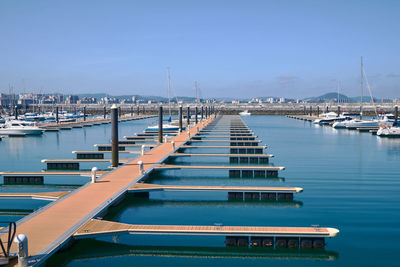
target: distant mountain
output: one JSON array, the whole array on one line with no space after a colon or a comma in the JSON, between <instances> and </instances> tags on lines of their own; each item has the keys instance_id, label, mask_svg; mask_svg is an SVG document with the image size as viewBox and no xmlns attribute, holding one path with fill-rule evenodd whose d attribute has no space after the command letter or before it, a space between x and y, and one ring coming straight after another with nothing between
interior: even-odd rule
<instances>
[{"instance_id":1,"label":"distant mountain","mask_svg":"<svg viewBox=\"0 0 400 267\"><path fill-rule=\"evenodd\" d=\"M316 97L311 97L303 99L303 101L308 102L318 103L337 102L338 94L335 92L330 92L332 93L327 93L323 95ZM349 97L345 95L341 94L339 94L339 101L342 103L355 103L360 102L360 96L353 97ZM369 103L372 101L371 100L370 96L363 96L363 102ZM373 98L374 102L379 103L377 102L381 102L381 99Z\"/></svg>"},{"instance_id":2,"label":"distant mountain","mask_svg":"<svg viewBox=\"0 0 400 267\"><path fill-rule=\"evenodd\" d=\"M352 102L352 100L348 97L346 95L340 94L333 92L332 92L316 97L310 97L303 99L303 101L310 102L319 102L321 103L334 101L336 102L339 97L339 99L340 102Z\"/></svg>"}]
</instances>

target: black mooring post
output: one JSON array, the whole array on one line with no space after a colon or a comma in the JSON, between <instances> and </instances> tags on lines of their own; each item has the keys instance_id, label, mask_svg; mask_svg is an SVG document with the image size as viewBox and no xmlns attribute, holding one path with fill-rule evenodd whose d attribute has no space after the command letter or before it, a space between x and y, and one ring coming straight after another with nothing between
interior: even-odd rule
<instances>
[{"instance_id":1,"label":"black mooring post","mask_svg":"<svg viewBox=\"0 0 400 267\"><path fill-rule=\"evenodd\" d=\"M58 125L59 121L59 107L56 107L56 122Z\"/></svg>"},{"instance_id":2,"label":"black mooring post","mask_svg":"<svg viewBox=\"0 0 400 267\"><path fill-rule=\"evenodd\" d=\"M398 126L398 106L395 106L394 112L395 118L394 126Z\"/></svg>"},{"instance_id":3,"label":"black mooring post","mask_svg":"<svg viewBox=\"0 0 400 267\"><path fill-rule=\"evenodd\" d=\"M310 116L312 116L312 106L310 106Z\"/></svg>"},{"instance_id":4,"label":"black mooring post","mask_svg":"<svg viewBox=\"0 0 400 267\"><path fill-rule=\"evenodd\" d=\"M304 111L305 112L303 112L305 116L306 114L306 106L303 107Z\"/></svg>"},{"instance_id":5,"label":"black mooring post","mask_svg":"<svg viewBox=\"0 0 400 267\"><path fill-rule=\"evenodd\" d=\"M137 109L137 116L139 116L140 112L140 106L138 104Z\"/></svg>"},{"instance_id":6,"label":"black mooring post","mask_svg":"<svg viewBox=\"0 0 400 267\"><path fill-rule=\"evenodd\" d=\"M15 112L14 110L15 116L15 120L18 120L18 106L15 106Z\"/></svg>"},{"instance_id":7,"label":"black mooring post","mask_svg":"<svg viewBox=\"0 0 400 267\"><path fill-rule=\"evenodd\" d=\"M118 131L118 109L116 105L114 103L111 108L111 121L112 133L111 137L112 153L112 167L118 167L119 161L119 156Z\"/></svg>"},{"instance_id":8,"label":"black mooring post","mask_svg":"<svg viewBox=\"0 0 400 267\"><path fill-rule=\"evenodd\" d=\"M340 106L338 106L337 109L337 114L340 115L341 111Z\"/></svg>"},{"instance_id":9,"label":"black mooring post","mask_svg":"<svg viewBox=\"0 0 400 267\"><path fill-rule=\"evenodd\" d=\"M188 105L187 110L187 126L189 129L190 123L190 108Z\"/></svg>"},{"instance_id":10,"label":"black mooring post","mask_svg":"<svg viewBox=\"0 0 400 267\"><path fill-rule=\"evenodd\" d=\"M85 105L83 110L84 110L83 114L84 112L84 121L86 121L86 107Z\"/></svg>"},{"instance_id":11,"label":"black mooring post","mask_svg":"<svg viewBox=\"0 0 400 267\"><path fill-rule=\"evenodd\" d=\"M182 132L183 130L183 109L181 105L179 108L179 131Z\"/></svg>"},{"instance_id":12,"label":"black mooring post","mask_svg":"<svg viewBox=\"0 0 400 267\"><path fill-rule=\"evenodd\" d=\"M158 141L159 143L163 143L163 109L161 105L159 108L159 115L158 132Z\"/></svg>"},{"instance_id":13,"label":"black mooring post","mask_svg":"<svg viewBox=\"0 0 400 267\"><path fill-rule=\"evenodd\" d=\"M319 110L319 106L317 106L317 115L319 118L319 112L320 114Z\"/></svg>"},{"instance_id":14,"label":"black mooring post","mask_svg":"<svg viewBox=\"0 0 400 267\"><path fill-rule=\"evenodd\" d=\"M133 107L131 105L130 109L131 117L133 116Z\"/></svg>"},{"instance_id":15,"label":"black mooring post","mask_svg":"<svg viewBox=\"0 0 400 267\"><path fill-rule=\"evenodd\" d=\"M195 123L197 126L198 122L198 114L197 116L198 112L198 108L196 105L195 110Z\"/></svg>"},{"instance_id":16,"label":"black mooring post","mask_svg":"<svg viewBox=\"0 0 400 267\"><path fill-rule=\"evenodd\" d=\"M104 106L103 109L103 118L106 119L107 111L106 110L106 106Z\"/></svg>"},{"instance_id":17,"label":"black mooring post","mask_svg":"<svg viewBox=\"0 0 400 267\"><path fill-rule=\"evenodd\" d=\"M202 105L201 110L201 121L203 121L204 115L204 108Z\"/></svg>"}]
</instances>

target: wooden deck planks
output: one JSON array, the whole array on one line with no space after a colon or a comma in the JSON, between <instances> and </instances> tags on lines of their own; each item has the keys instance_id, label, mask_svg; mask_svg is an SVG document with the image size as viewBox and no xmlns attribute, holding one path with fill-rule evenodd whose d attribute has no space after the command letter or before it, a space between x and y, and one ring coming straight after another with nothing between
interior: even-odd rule
<instances>
[{"instance_id":1,"label":"wooden deck planks","mask_svg":"<svg viewBox=\"0 0 400 267\"><path fill-rule=\"evenodd\" d=\"M154 168L156 169L228 169L232 170L236 169L241 170L284 170L285 168L286 167L266 166L202 166L182 165L159 165Z\"/></svg>"},{"instance_id":2,"label":"wooden deck planks","mask_svg":"<svg viewBox=\"0 0 400 267\"><path fill-rule=\"evenodd\" d=\"M92 219L79 229L74 235L76 237L87 237L93 235L109 234L127 232L134 234L178 234L197 235L195 234L210 235L235 236L239 235L272 236L291 236L314 237L333 237L337 235L339 231L333 228L317 227L269 227L225 226L207 226L185 225L136 225L100 220Z\"/></svg>"},{"instance_id":3,"label":"wooden deck planks","mask_svg":"<svg viewBox=\"0 0 400 267\"><path fill-rule=\"evenodd\" d=\"M272 192L293 193L299 193L303 191L303 189L298 187L261 187L239 186L184 186L168 185L164 185L141 183L137 183L129 188L129 191L158 191L156 190L165 191L216 191L237 192L235 191L242 192Z\"/></svg>"},{"instance_id":4,"label":"wooden deck planks","mask_svg":"<svg viewBox=\"0 0 400 267\"><path fill-rule=\"evenodd\" d=\"M70 193L72 191L59 191L57 192L50 192L30 193L6 193L0 192L0 198L17 198L15 199L22 198L43 199L46 200L55 200L60 198Z\"/></svg>"},{"instance_id":5,"label":"wooden deck planks","mask_svg":"<svg viewBox=\"0 0 400 267\"><path fill-rule=\"evenodd\" d=\"M274 155L270 154L219 154L213 153L215 154L209 153L197 153L199 154L193 153L173 153L169 156L172 157L186 157L197 156L216 157L274 157Z\"/></svg>"},{"instance_id":6,"label":"wooden deck planks","mask_svg":"<svg viewBox=\"0 0 400 267\"><path fill-rule=\"evenodd\" d=\"M21 233L25 234L28 238L28 243L30 256L34 256L32 260L41 260L45 258L64 242L81 226L94 216L97 211L100 212L102 208L107 206L114 200L121 195L133 184L138 181L141 177L137 163L139 160L145 162L158 162L164 159L168 153L172 152L172 144L169 142L155 147L151 152L146 154L128 164L109 173L98 182L76 190L67 197L53 203L55 204L42 210L26 220L17 225L17 235ZM183 132L180 136L172 139L177 147L184 142L174 140L181 139L185 140L189 137L188 132ZM200 130L211 121L211 119L199 123ZM153 166L145 163L144 167L145 171ZM11 250L17 252L17 246L13 244ZM192 136L196 133L196 128L190 130Z\"/></svg>"}]
</instances>

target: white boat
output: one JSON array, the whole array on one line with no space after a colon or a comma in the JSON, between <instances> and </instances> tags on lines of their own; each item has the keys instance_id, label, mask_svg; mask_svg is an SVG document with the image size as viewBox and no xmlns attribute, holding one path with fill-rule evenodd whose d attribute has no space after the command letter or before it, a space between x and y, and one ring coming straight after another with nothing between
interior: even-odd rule
<instances>
[{"instance_id":1,"label":"white boat","mask_svg":"<svg viewBox=\"0 0 400 267\"><path fill-rule=\"evenodd\" d=\"M391 126L393 125L394 121L392 118L393 114L389 114L385 115L381 115L378 119L370 120L365 120L355 119L347 121L344 121L333 125L334 128L346 128L350 129L363 128L369 127L374 128L380 127L380 125Z\"/></svg>"},{"instance_id":2,"label":"white boat","mask_svg":"<svg viewBox=\"0 0 400 267\"><path fill-rule=\"evenodd\" d=\"M170 124L163 124L162 130L165 131L177 131L179 130L179 126ZM145 132L158 132L159 130L159 129L158 125L154 125L156 126L150 126L146 128Z\"/></svg>"},{"instance_id":3,"label":"white boat","mask_svg":"<svg viewBox=\"0 0 400 267\"><path fill-rule=\"evenodd\" d=\"M400 127L388 127L384 125L381 125L377 132L377 136L384 137L400 137Z\"/></svg>"},{"instance_id":4,"label":"white boat","mask_svg":"<svg viewBox=\"0 0 400 267\"><path fill-rule=\"evenodd\" d=\"M240 116L249 116L252 114L247 111L249 110L245 110L245 111L239 113Z\"/></svg>"},{"instance_id":5,"label":"white boat","mask_svg":"<svg viewBox=\"0 0 400 267\"><path fill-rule=\"evenodd\" d=\"M0 129L0 134L9 135L11 135L15 134L16 135L20 134L29 135L39 135L43 133L42 129L34 125L34 123L23 121L17 120L13 120L11 121L7 121Z\"/></svg>"},{"instance_id":6,"label":"white boat","mask_svg":"<svg viewBox=\"0 0 400 267\"><path fill-rule=\"evenodd\" d=\"M343 121L347 119L347 117L343 116L338 116L337 113L333 112L327 112L329 113L324 113L320 114L320 118L313 121L313 124L328 124L337 121Z\"/></svg>"}]
</instances>

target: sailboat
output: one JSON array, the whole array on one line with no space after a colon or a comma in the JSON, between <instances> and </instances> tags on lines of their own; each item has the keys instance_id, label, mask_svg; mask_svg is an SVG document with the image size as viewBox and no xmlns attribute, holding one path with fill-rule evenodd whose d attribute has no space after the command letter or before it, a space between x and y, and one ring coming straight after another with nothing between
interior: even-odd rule
<instances>
[{"instance_id":1,"label":"sailboat","mask_svg":"<svg viewBox=\"0 0 400 267\"><path fill-rule=\"evenodd\" d=\"M371 89L367 80L363 66L363 58L361 57L360 67L361 69L360 88L361 92L360 107L360 119L347 120L339 122L335 122L332 126L334 128L345 128L349 129L366 128L377 128L381 125L391 126L394 121L389 114L380 116L378 116L375 106L375 112L377 116L377 119L371 120L363 120L362 118L363 112L362 114L363 108L363 92L364 84L363 86L364 76L365 76L366 81L370 96L373 104L373 99Z\"/></svg>"},{"instance_id":2,"label":"sailboat","mask_svg":"<svg viewBox=\"0 0 400 267\"><path fill-rule=\"evenodd\" d=\"M179 126L177 125L173 125L172 122L171 106L170 95L171 86L170 79L170 68L167 68L168 80L168 101L169 117L167 121L170 123L166 124L163 123L162 130L166 132L170 131L177 131L179 130ZM145 132L158 132L159 130L159 126L157 125L153 125L155 126L150 126L146 128Z\"/></svg>"}]
</instances>

